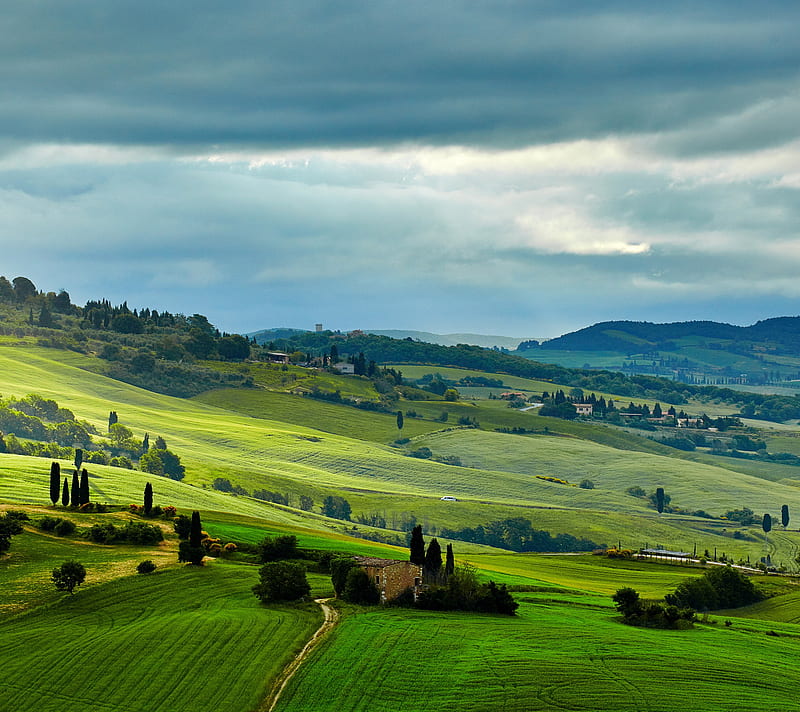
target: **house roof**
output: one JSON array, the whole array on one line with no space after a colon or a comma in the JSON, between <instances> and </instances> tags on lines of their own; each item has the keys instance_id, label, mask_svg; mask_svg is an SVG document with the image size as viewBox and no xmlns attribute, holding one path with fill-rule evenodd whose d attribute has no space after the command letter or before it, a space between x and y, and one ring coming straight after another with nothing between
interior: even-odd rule
<instances>
[{"instance_id":1,"label":"house roof","mask_svg":"<svg viewBox=\"0 0 800 712\"><path fill-rule=\"evenodd\" d=\"M406 561L363 556L355 556L354 559L359 565L370 566L376 568L382 568L398 564L407 564L411 562Z\"/></svg>"}]
</instances>

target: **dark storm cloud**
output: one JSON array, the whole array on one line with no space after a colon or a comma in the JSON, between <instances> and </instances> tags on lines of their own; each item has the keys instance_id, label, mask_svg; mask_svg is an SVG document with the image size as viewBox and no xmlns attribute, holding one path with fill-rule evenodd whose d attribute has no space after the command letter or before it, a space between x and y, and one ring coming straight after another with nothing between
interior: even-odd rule
<instances>
[{"instance_id":1,"label":"dark storm cloud","mask_svg":"<svg viewBox=\"0 0 800 712\"><path fill-rule=\"evenodd\" d=\"M800 46L795 37L800 8L796 3L677 2L657 7L651 3L515 2L392 2L381 0L366 3L288 2L104 2L46 0L5 6L0 22L0 99L0 137L17 142L131 143L179 147L234 146L380 145L402 142L510 146L623 133L678 132L664 143L673 151L707 151L702 127L747 113L753 107L783 101L797 86ZM746 117L715 130L714 150L732 150L740 142L764 145L796 134L785 106L761 135Z\"/></svg>"}]
</instances>

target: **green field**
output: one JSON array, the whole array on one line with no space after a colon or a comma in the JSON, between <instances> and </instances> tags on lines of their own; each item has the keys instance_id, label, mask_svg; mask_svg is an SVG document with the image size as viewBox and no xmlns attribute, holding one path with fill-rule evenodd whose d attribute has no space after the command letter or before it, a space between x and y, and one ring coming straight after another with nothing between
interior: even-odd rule
<instances>
[{"instance_id":1,"label":"green field","mask_svg":"<svg viewBox=\"0 0 800 712\"><path fill-rule=\"evenodd\" d=\"M217 562L202 568L192 567L168 569L145 576L132 576L86 588L46 606L0 621L0 660L3 670L0 688L2 708L19 712L57 710L146 710L169 712L203 709L236 712L255 708L275 676L321 622L318 608L312 604L263 607L249 590L257 580L254 568Z\"/></svg>"}]
</instances>

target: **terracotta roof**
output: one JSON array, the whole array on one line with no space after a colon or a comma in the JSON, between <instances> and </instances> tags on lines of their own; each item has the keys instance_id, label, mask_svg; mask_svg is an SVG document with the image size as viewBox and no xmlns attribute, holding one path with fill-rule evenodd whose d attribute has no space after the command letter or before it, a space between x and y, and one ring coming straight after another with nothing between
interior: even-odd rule
<instances>
[{"instance_id":1,"label":"terracotta roof","mask_svg":"<svg viewBox=\"0 0 800 712\"><path fill-rule=\"evenodd\" d=\"M405 564L410 562L406 561L363 556L353 556L354 560L360 565L369 566L377 568L381 568L397 564Z\"/></svg>"}]
</instances>

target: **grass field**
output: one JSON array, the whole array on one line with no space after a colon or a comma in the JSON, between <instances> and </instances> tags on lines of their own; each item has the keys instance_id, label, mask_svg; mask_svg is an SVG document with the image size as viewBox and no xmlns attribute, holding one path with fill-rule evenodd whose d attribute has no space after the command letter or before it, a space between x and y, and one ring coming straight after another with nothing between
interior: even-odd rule
<instances>
[{"instance_id":1,"label":"grass field","mask_svg":"<svg viewBox=\"0 0 800 712\"><path fill-rule=\"evenodd\" d=\"M315 604L262 607L249 589L257 580L255 568L216 562L203 568L191 567L168 569L145 576L132 576L80 590L73 596L64 595L49 605L0 621L1 708L17 712L59 710L83 710L177 712L201 709L236 712L253 709L264 695L274 677L319 624L321 616Z\"/></svg>"},{"instance_id":2,"label":"grass field","mask_svg":"<svg viewBox=\"0 0 800 712\"><path fill-rule=\"evenodd\" d=\"M347 617L328 642L298 674L278 709L284 712L339 710L393 712L400 709L416 712L440 710L578 710L614 712L739 710L746 707L782 711L795 705L795 681L800 670L794 626L771 623L769 627L788 637L766 637L766 628L751 630L741 627L701 626L689 631L664 631L634 628L619 624L613 611L593 598L554 594L519 595L524 600L516 617L377 610ZM754 675L754 669L769 668L767 675Z\"/></svg>"}]
</instances>

